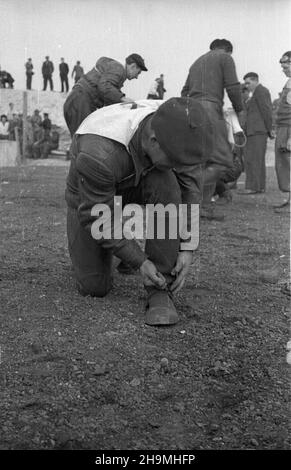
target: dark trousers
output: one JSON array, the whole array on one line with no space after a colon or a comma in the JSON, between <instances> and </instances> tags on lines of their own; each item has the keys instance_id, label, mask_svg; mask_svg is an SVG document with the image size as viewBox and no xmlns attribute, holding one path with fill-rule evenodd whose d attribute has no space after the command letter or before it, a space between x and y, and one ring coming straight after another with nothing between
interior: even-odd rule
<instances>
[{"instance_id":1,"label":"dark trousers","mask_svg":"<svg viewBox=\"0 0 291 470\"><path fill-rule=\"evenodd\" d=\"M92 238L91 233L84 229L80 224L77 210L68 206L67 223L68 247L77 283L78 288L81 294L101 297L107 294L112 286L112 252L103 248L97 241ZM155 204L160 203L164 205L171 203L177 206L181 203L181 193L176 177L172 171L161 172L157 170L153 170L141 180L137 187L131 187L127 189L117 189L117 195L122 196L122 201L123 205L134 203L142 205L147 204ZM180 242L179 235L174 239L170 239L168 231L169 225L169 217L166 217L165 232L165 239L160 239L146 240L145 251L149 258L156 266L159 272L163 274L169 283L172 281L171 271L175 265L179 249Z\"/></svg>"},{"instance_id":2,"label":"dark trousers","mask_svg":"<svg viewBox=\"0 0 291 470\"><path fill-rule=\"evenodd\" d=\"M52 76L43 76L43 91L45 91L47 87L47 83L49 82L50 86L50 90L53 91L53 83Z\"/></svg>"},{"instance_id":3,"label":"dark trousers","mask_svg":"<svg viewBox=\"0 0 291 470\"><path fill-rule=\"evenodd\" d=\"M32 74L28 74L27 72L26 77L26 88L27 90L31 90L32 80Z\"/></svg>"},{"instance_id":4,"label":"dark trousers","mask_svg":"<svg viewBox=\"0 0 291 470\"><path fill-rule=\"evenodd\" d=\"M77 85L77 87L72 90L68 96L64 104L64 117L70 133L72 137L84 119L92 112L96 110L96 106L94 106L94 102L91 97L90 94Z\"/></svg>"},{"instance_id":5,"label":"dark trousers","mask_svg":"<svg viewBox=\"0 0 291 470\"><path fill-rule=\"evenodd\" d=\"M290 192L290 162L291 152L286 149L287 144L287 140L289 136L289 127L277 127L277 134L275 144L275 167L279 188L283 192Z\"/></svg>"},{"instance_id":6,"label":"dark trousers","mask_svg":"<svg viewBox=\"0 0 291 470\"><path fill-rule=\"evenodd\" d=\"M202 204L206 209L211 203L211 199L214 194L217 181L223 177L228 168L232 167L233 159L230 145L228 141L227 130L225 120L224 120L222 108L216 103L205 100L201 100L201 104L207 112L213 129L213 138L214 144L212 153L208 156L207 163L203 176L203 191Z\"/></svg>"},{"instance_id":7,"label":"dark trousers","mask_svg":"<svg viewBox=\"0 0 291 470\"><path fill-rule=\"evenodd\" d=\"M266 172L265 157L267 142L268 134L258 134L256 135L248 136L245 151L245 169L246 177L245 188L249 190L256 191L261 191L265 190L266 180Z\"/></svg>"},{"instance_id":8,"label":"dark trousers","mask_svg":"<svg viewBox=\"0 0 291 470\"><path fill-rule=\"evenodd\" d=\"M68 76L66 75L60 75L61 85L61 92L64 92L66 87L66 91L67 93L69 89Z\"/></svg>"}]
</instances>

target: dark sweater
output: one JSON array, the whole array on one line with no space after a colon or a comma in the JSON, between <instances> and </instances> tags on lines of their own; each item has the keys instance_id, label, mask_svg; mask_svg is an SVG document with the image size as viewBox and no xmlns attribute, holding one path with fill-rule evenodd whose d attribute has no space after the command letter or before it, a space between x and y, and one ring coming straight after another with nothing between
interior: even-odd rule
<instances>
[{"instance_id":1,"label":"dark sweater","mask_svg":"<svg viewBox=\"0 0 291 470\"><path fill-rule=\"evenodd\" d=\"M182 96L189 96L200 100L204 100L214 102L223 107L224 88L225 88L235 111L239 112L243 109L240 88L240 84L238 80L234 61L230 54L219 49L208 52L196 60L190 68L186 82L181 93Z\"/></svg>"}]
</instances>

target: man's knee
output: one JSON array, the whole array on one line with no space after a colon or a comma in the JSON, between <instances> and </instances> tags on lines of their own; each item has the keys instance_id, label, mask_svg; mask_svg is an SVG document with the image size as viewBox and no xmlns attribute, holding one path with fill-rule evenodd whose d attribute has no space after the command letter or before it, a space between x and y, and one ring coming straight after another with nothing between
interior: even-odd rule
<instances>
[{"instance_id":1,"label":"man's knee","mask_svg":"<svg viewBox=\"0 0 291 470\"><path fill-rule=\"evenodd\" d=\"M77 280L77 288L79 292L82 296L103 297L108 294L112 287L112 279L101 280L98 276L98 280L95 276L87 276L82 278L82 280Z\"/></svg>"}]
</instances>

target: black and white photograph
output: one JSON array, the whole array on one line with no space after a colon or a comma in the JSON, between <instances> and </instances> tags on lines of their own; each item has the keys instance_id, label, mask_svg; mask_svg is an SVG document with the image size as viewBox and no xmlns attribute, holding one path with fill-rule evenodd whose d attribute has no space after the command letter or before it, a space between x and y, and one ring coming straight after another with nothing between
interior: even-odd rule
<instances>
[{"instance_id":1,"label":"black and white photograph","mask_svg":"<svg viewBox=\"0 0 291 470\"><path fill-rule=\"evenodd\" d=\"M236 451L245 451L251 460L262 451L291 451L290 416L291 317L290 234L291 73L291 0L0 0L0 435L0 451L43 451L53 459L62 454L47 451L88 451L93 465L129 466L134 464L201 465L209 452L215 464L223 464L225 452L237 465Z\"/></svg>"}]
</instances>

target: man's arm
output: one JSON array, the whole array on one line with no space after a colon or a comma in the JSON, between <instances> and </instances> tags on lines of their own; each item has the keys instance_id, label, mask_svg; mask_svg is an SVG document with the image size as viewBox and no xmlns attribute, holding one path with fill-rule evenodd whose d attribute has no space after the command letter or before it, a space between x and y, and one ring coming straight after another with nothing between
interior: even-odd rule
<instances>
[{"instance_id":1,"label":"man's arm","mask_svg":"<svg viewBox=\"0 0 291 470\"><path fill-rule=\"evenodd\" d=\"M125 94L121 92L120 88L123 86L124 78L125 80L124 70L122 66L117 65L113 63L109 65L107 70L102 72L100 78L98 82L98 88L102 95L105 105L117 103L121 102Z\"/></svg>"},{"instance_id":2,"label":"man's arm","mask_svg":"<svg viewBox=\"0 0 291 470\"><path fill-rule=\"evenodd\" d=\"M224 54L223 65L224 87L226 90L229 98L236 113L240 113L243 109L240 84L237 75L234 61L229 54Z\"/></svg>"},{"instance_id":3,"label":"man's arm","mask_svg":"<svg viewBox=\"0 0 291 470\"><path fill-rule=\"evenodd\" d=\"M143 263L147 258L135 240L130 240L123 237L123 227L119 218L114 217L114 211L122 210L122 207L115 206L115 181L111 169L107 167L103 162L98 161L91 155L82 152L78 154L76 161L76 167L78 174L78 185L80 204L79 202L78 212L81 225L87 230L96 241L100 245L105 249L110 249L115 255L129 264L134 268L140 268ZM121 239L114 238L114 231L121 233ZM101 204L106 210L101 211ZM104 237L99 237L101 232Z\"/></svg>"},{"instance_id":4,"label":"man's arm","mask_svg":"<svg viewBox=\"0 0 291 470\"><path fill-rule=\"evenodd\" d=\"M271 97L269 92L265 87L259 86L255 88L255 91L254 96L259 110L269 136L271 135L272 127L272 106Z\"/></svg>"}]
</instances>

